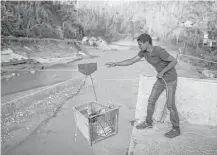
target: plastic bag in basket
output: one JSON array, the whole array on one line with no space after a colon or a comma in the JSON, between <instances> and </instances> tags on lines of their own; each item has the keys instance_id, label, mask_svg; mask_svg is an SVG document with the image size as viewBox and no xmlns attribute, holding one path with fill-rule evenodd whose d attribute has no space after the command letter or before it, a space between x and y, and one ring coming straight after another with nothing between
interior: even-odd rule
<instances>
[{"instance_id":1,"label":"plastic bag in basket","mask_svg":"<svg viewBox=\"0 0 217 155\"><path fill-rule=\"evenodd\" d=\"M103 122L101 123L97 123L97 128L96 126L97 130L97 134L100 136L106 137L107 136L112 132L112 130L108 123L107 122Z\"/></svg>"}]
</instances>

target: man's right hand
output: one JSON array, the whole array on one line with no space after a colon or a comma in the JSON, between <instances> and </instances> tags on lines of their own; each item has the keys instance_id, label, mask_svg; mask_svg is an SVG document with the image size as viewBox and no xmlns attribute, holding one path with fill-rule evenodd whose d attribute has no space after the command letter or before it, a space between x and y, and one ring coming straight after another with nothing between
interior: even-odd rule
<instances>
[{"instance_id":1,"label":"man's right hand","mask_svg":"<svg viewBox=\"0 0 217 155\"><path fill-rule=\"evenodd\" d=\"M108 67L113 67L117 66L117 64L112 62L111 62L104 64Z\"/></svg>"}]
</instances>

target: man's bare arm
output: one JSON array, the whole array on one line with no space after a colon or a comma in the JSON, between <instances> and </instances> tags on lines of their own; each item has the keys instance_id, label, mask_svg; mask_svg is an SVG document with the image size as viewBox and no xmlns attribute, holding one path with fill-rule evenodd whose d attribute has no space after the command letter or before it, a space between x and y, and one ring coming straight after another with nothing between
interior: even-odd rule
<instances>
[{"instance_id":1,"label":"man's bare arm","mask_svg":"<svg viewBox=\"0 0 217 155\"><path fill-rule=\"evenodd\" d=\"M141 60L142 58L137 55L137 56L134 57L130 59L129 59L119 62L114 63L117 65L115 66L128 66L133 64Z\"/></svg>"}]
</instances>

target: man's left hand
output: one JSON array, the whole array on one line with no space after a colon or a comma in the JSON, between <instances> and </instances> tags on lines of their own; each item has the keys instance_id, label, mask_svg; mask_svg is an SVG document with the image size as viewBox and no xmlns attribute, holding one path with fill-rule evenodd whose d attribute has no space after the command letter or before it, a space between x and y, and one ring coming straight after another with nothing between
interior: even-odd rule
<instances>
[{"instance_id":1,"label":"man's left hand","mask_svg":"<svg viewBox=\"0 0 217 155\"><path fill-rule=\"evenodd\" d=\"M161 72L157 74L157 78L162 78L164 74L164 72Z\"/></svg>"}]
</instances>

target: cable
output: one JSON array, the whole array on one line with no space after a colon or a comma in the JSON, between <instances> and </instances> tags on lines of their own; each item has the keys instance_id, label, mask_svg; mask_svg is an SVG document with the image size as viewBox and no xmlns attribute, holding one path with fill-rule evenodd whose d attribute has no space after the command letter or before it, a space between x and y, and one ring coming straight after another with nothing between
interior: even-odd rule
<instances>
[{"instance_id":1,"label":"cable","mask_svg":"<svg viewBox=\"0 0 217 155\"><path fill-rule=\"evenodd\" d=\"M179 48L179 52L176 57L177 61L179 56L179 55L186 56L184 57L189 57L194 59L198 59L204 61L206 61L212 63L217 63L217 61L206 60L206 59L196 57L184 54L182 54L182 52L181 48Z\"/></svg>"}]
</instances>

